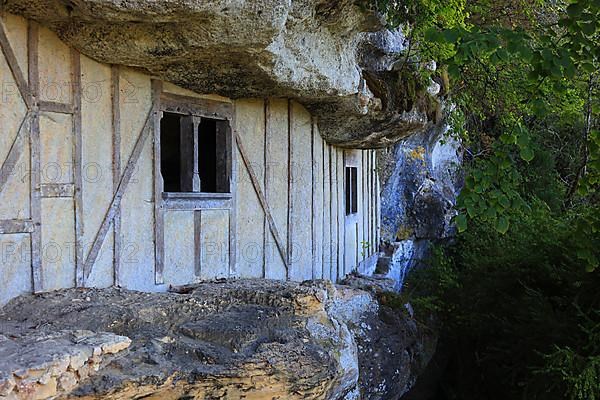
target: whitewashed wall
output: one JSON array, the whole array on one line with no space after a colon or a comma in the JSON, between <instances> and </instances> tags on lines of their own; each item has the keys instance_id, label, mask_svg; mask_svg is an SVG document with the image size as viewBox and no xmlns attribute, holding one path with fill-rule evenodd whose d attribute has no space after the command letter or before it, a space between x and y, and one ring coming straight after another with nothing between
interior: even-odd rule
<instances>
[{"instance_id":1,"label":"whitewashed wall","mask_svg":"<svg viewBox=\"0 0 600 400\"><path fill-rule=\"evenodd\" d=\"M115 284L132 289L154 291L203 279L227 277L258 277L278 279L338 279L373 258L378 237L378 184L373 151L339 149L326 144L319 135L318 124L301 104L287 99L252 99L233 101L218 96L200 95L157 80L134 69L101 64L64 45L52 31L7 13L1 17L0 44L0 79L2 84L0 126L0 305L19 294L78 286L108 287ZM155 158L154 123L160 116L160 93L215 101L233 107L231 126L242 147L233 142L234 191L230 207L191 210L166 208L157 187ZM349 218L344 215L344 165L358 166L359 214Z\"/></svg>"}]
</instances>

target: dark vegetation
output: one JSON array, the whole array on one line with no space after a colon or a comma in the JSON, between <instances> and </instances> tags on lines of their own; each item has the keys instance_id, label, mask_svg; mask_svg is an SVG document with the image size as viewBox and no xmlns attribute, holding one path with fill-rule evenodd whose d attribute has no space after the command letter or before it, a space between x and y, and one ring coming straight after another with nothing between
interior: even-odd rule
<instances>
[{"instance_id":1,"label":"dark vegetation","mask_svg":"<svg viewBox=\"0 0 600 400\"><path fill-rule=\"evenodd\" d=\"M418 72L421 61L436 60L438 64L437 80L444 83L448 103L456 105L449 117L465 145L465 186L458 200L456 223L458 234L454 243L436 248L429 267L414 273L404 290L418 310L435 311L449 359L440 382L441 399L570 399L591 400L600 398L600 203L598 188L600 181L600 139L598 117L600 113L600 0L545 1L539 0L378 0L373 6L386 13L391 25L403 28L413 43L400 62Z\"/></svg>"}]
</instances>

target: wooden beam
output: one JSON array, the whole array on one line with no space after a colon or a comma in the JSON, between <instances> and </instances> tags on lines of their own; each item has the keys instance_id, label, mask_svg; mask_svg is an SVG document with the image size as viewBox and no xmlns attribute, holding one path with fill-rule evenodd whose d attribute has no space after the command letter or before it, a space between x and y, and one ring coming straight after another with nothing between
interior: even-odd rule
<instances>
[{"instance_id":1,"label":"wooden beam","mask_svg":"<svg viewBox=\"0 0 600 400\"><path fill-rule=\"evenodd\" d=\"M332 146L328 144L329 176L329 197L330 221L329 225L330 233L329 251L330 255L330 276L332 281L337 282L337 246L335 249L335 259L334 256L334 245L333 247L334 240L337 244L337 232L336 228L337 224L337 213L335 204L337 204L337 195L335 190L334 183L337 178L334 179L334 170L335 162L333 159L334 154L332 150ZM335 201L333 200L335 195Z\"/></svg>"},{"instance_id":2,"label":"wooden beam","mask_svg":"<svg viewBox=\"0 0 600 400\"><path fill-rule=\"evenodd\" d=\"M315 124L314 119L311 115L311 149L310 147L311 155L311 197L312 201L311 208L311 251L312 256L310 261L311 265L311 277L314 281L316 277L315 269L317 266L315 262L315 254L317 254L316 245L317 238L316 229L316 225L317 201L315 191L317 183L316 181L315 148Z\"/></svg>"},{"instance_id":3,"label":"wooden beam","mask_svg":"<svg viewBox=\"0 0 600 400\"><path fill-rule=\"evenodd\" d=\"M135 167L139 159L145 144L148 138L154 108L151 108L148 113L143 127L140 132L120 180L117 191L114 193L113 198L100 227L96 235L90 250L84 264L84 282L89 277L111 224L117 209L120 205L128 185L135 170Z\"/></svg>"},{"instance_id":4,"label":"wooden beam","mask_svg":"<svg viewBox=\"0 0 600 400\"><path fill-rule=\"evenodd\" d=\"M182 114L194 115L203 117L221 119L231 119L233 115L233 107L232 103L186 96L178 95L165 92L160 93L161 110L164 111Z\"/></svg>"},{"instance_id":5,"label":"wooden beam","mask_svg":"<svg viewBox=\"0 0 600 400\"><path fill-rule=\"evenodd\" d=\"M34 104L34 101L27 81L19 65L14 52L11 46L2 21L0 21L0 46L13 77L20 93L28 109L32 108Z\"/></svg>"},{"instance_id":6,"label":"wooden beam","mask_svg":"<svg viewBox=\"0 0 600 400\"><path fill-rule=\"evenodd\" d=\"M239 150L243 162L250 176L253 186L266 217L271 231L275 240L277 248L284 263L287 272L289 273L289 266L284 247L277 227L272 216L272 213L261 188L260 183L245 151L241 138L237 132L235 134L237 146Z\"/></svg>"},{"instance_id":7,"label":"wooden beam","mask_svg":"<svg viewBox=\"0 0 600 400\"><path fill-rule=\"evenodd\" d=\"M270 143L272 131L271 122L272 115L271 114L271 104L268 98L264 100L264 138L263 157L264 173L263 180L265 195L265 200L269 201L269 185L270 169L268 157L270 150ZM263 221L263 254L262 277L267 278L267 266L268 262L267 258L268 238L268 234L267 227L268 223L266 217Z\"/></svg>"},{"instance_id":8,"label":"wooden beam","mask_svg":"<svg viewBox=\"0 0 600 400\"><path fill-rule=\"evenodd\" d=\"M75 189L73 184L68 183L64 184L60 183L53 183L49 184L41 184L41 198L70 198L74 197Z\"/></svg>"},{"instance_id":9,"label":"wooden beam","mask_svg":"<svg viewBox=\"0 0 600 400\"><path fill-rule=\"evenodd\" d=\"M31 171L30 180L30 216L34 224L35 228L31 235L31 255L33 292L39 292L44 289L44 283L42 265L42 241L41 218L41 189L40 185L41 181L41 150L39 112L34 109L30 126L29 141L30 139L30 167ZM36 22L30 21L28 28L28 73L29 87L34 98L39 98L39 68L38 61L39 33L39 27Z\"/></svg>"},{"instance_id":10,"label":"wooden beam","mask_svg":"<svg viewBox=\"0 0 600 400\"><path fill-rule=\"evenodd\" d=\"M0 168L0 192L1 194L8 180L13 173L18 161L22 154L25 143L28 137L26 126L29 129L30 122L32 115L29 111L23 118L19 126L17 133L6 158Z\"/></svg>"},{"instance_id":11,"label":"wooden beam","mask_svg":"<svg viewBox=\"0 0 600 400\"><path fill-rule=\"evenodd\" d=\"M120 68L116 65L111 65L111 97L112 119L112 173L113 193L117 191L121 174L121 127L120 104ZM116 208L113 223L113 282L115 286L121 286L121 255L122 251L121 228L121 210L120 206Z\"/></svg>"},{"instance_id":12,"label":"wooden beam","mask_svg":"<svg viewBox=\"0 0 600 400\"><path fill-rule=\"evenodd\" d=\"M194 218L194 272L196 277L201 278L202 269L201 260L202 255L201 242L201 226L202 210L196 210L193 212Z\"/></svg>"},{"instance_id":13,"label":"wooden beam","mask_svg":"<svg viewBox=\"0 0 600 400\"><path fill-rule=\"evenodd\" d=\"M57 102L49 101L39 101L38 105L40 111L45 112L49 112L67 114L74 114L74 108L72 104L61 103Z\"/></svg>"},{"instance_id":14,"label":"wooden beam","mask_svg":"<svg viewBox=\"0 0 600 400\"><path fill-rule=\"evenodd\" d=\"M287 268L286 279L290 280L290 275L293 257L293 212L294 214L293 205L293 187L292 183L293 155L292 137L293 123L293 113L291 101L288 98L288 130L287 134L288 144L288 181L288 202L287 225L287 256L286 265L290 267Z\"/></svg>"},{"instance_id":15,"label":"wooden beam","mask_svg":"<svg viewBox=\"0 0 600 400\"><path fill-rule=\"evenodd\" d=\"M229 277L237 275L237 199L238 195L237 190L238 175L237 160L237 156L238 152L234 147L233 129L236 125L236 120L235 103L232 113L232 117L228 122L230 123L226 126L227 144L227 149L228 153L230 178L229 184L231 196L231 205L229 208L229 266L228 275Z\"/></svg>"},{"instance_id":16,"label":"wooden beam","mask_svg":"<svg viewBox=\"0 0 600 400\"><path fill-rule=\"evenodd\" d=\"M81 287L85 285L85 279L83 267L84 262L83 249L84 218L83 207L82 150L82 127L81 104L81 60L80 54L76 49L71 49L70 53L71 63L71 81L73 109L72 125L73 145L73 165L74 187L74 210L75 232L75 254L76 276L76 286Z\"/></svg>"},{"instance_id":17,"label":"wooden beam","mask_svg":"<svg viewBox=\"0 0 600 400\"><path fill-rule=\"evenodd\" d=\"M29 219L25 220L14 219L12 220L0 220L0 234L21 234L30 233L34 232L35 228L33 221Z\"/></svg>"},{"instance_id":18,"label":"wooden beam","mask_svg":"<svg viewBox=\"0 0 600 400\"><path fill-rule=\"evenodd\" d=\"M164 190L164 184L161 169L160 124L162 116L161 107L162 81L158 80L152 80L152 110L153 150L154 160L153 169L154 213L154 244L155 266L155 284L164 284L164 203L162 195Z\"/></svg>"}]
</instances>

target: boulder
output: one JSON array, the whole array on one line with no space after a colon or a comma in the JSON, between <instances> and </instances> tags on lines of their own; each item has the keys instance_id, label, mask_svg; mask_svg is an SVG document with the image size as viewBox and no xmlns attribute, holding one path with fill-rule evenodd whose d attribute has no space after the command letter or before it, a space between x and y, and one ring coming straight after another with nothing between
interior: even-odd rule
<instances>
[{"instance_id":1,"label":"boulder","mask_svg":"<svg viewBox=\"0 0 600 400\"><path fill-rule=\"evenodd\" d=\"M180 399L352 399L362 395L363 399L393 398L409 389L422 366L417 362L421 333L408 318L379 305L374 293L321 280L301 283L249 279L201 283L173 293L141 293L114 288L104 289L69 289L48 293L22 296L13 300L0 311L0 390L15 399L44 398L120 399L147 398ZM18 387L27 378L39 393L34 398ZM55 371L50 373L19 372L44 369ZM30 352L25 350L30 343L35 343ZM26 361L29 353L35 362Z\"/></svg>"}]
</instances>

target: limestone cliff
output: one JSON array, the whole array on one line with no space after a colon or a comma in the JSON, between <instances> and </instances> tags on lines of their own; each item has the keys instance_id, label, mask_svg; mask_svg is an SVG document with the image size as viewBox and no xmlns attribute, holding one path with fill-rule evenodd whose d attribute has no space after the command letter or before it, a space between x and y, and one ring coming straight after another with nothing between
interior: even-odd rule
<instances>
[{"instance_id":1,"label":"limestone cliff","mask_svg":"<svg viewBox=\"0 0 600 400\"><path fill-rule=\"evenodd\" d=\"M202 93L215 93L235 98L277 96L294 98L306 105L319 120L320 130L326 140L339 146L365 148L385 147L424 128L439 117L439 103L415 78L403 61L400 53L407 43L400 33L387 31L380 16L350 0L335 1L317 0L83 0L2 0L1 4L9 12L23 15L50 27L65 41L86 55L102 62L139 67L163 79Z\"/></svg>"}]
</instances>

